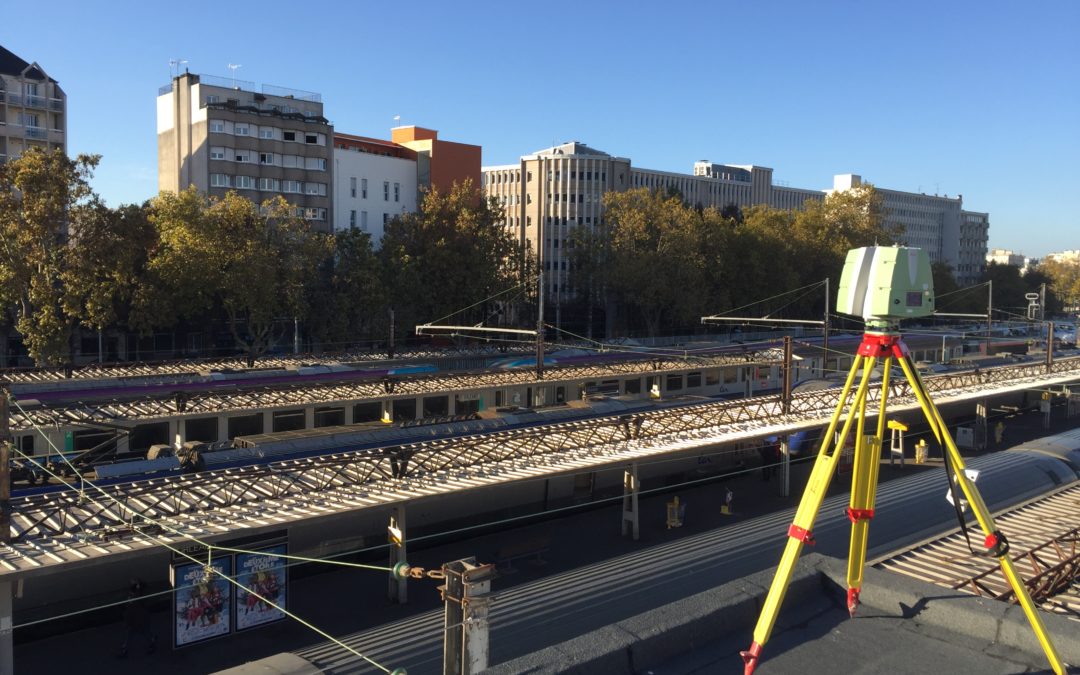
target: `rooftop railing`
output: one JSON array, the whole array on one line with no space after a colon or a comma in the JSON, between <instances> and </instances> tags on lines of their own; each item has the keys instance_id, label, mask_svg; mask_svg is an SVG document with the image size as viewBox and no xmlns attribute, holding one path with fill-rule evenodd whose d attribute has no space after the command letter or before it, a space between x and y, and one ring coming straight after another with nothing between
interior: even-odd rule
<instances>
[{"instance_id":1,"label":"rooftop railing","mask_svg":"<svg viewBox=\"0 0 1080 675\"><path fill-rule=\"evenodd\" d=\"M259 90L254 82L225 77L201 74L195 75L201 83L213 86L256 93L285 98L291 98L298 101L321 103L321 94L308 91L265 84ZM159 87L158 95L169 94L172 90L172 83Z\"/></svg>"}]
</instances>

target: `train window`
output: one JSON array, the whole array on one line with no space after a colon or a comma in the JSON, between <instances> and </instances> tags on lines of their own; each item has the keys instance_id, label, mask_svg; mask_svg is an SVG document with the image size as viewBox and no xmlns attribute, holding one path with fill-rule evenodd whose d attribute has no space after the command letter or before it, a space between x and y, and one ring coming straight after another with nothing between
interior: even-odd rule
<instances>
[{"instance_id":1,"label":"train window","mask_svg":"<svg viewBox=\"0 0 1080 675\"><path fill-rule=\"evenodd\" d=\"M273 432L279 432L296 430L300 430L306 428L305 419L305 411L302 409L293 409L295 410L276 411L272 413L272 425Z\"/></svg>"},{"instance_id":2,"label":"train window","mask_svg":"<svg viewBox=\"0 0 1080 675\"><path fill-rule=\"evenodd\" d=\"M724 368L724 383L727 384L734 383L738 382L738 368L731 367L733 368Z\"/></svg>"},{"instance_id":3,"label":"train window","mask_svg":"<svg viewBox=\"0 0 1080 675\"><path fill-rule=\"evenodd\" d=\"M32 456L34 453L35 436L31 434L21 437L20 442L20 449L24 454Z\"/></svg>"},{"instance_id":4,"label":"train window","mask_svg":"<svg viewBox=\"0 0 1080 675\"><path fill-rule=\"evenodd\" d=\"M705 375L705 382L706 386L715 386L719 385L720 381L720 374L712 372L707 372Z\"/></svg>"},{"instance_id":5,"label":"train window","mask_svg":"<svg viewBox=\"0 0 1080 675\"><path fill-rule=\"evenodd\" d=\"M640 378L625 379L624 386L624 390L626 394L641 394L641 382Z\"/></svg>"},{"instance_id":6,"label":"train window","mask_svg":"<svg viewBox=\"0 0 1080 675\"><path fill-rule=\"evenodd\" d=\"M688 373L686 379L686 384L687 388L701 388L701 373Z\"/></svg>"},{"instance_id":7,"label":"train window","mask_svg":"<svg viewBox=\"0 0 1080 675\"><path fill-rule=\"evenodd\" d=\"M130 433L128 439L128 446L130 450L147 450L151 445L158 444L171 444L173 440L169 438L169 422L154 423L137 425Z\"/></svg>"},{"instance_id":8,"label":"train window","mask_svg":"<svg viewBox=\"0 0 1080 675\"><path fill-rule=\"evenodd\" d=\"M683 379L682 375L668 375L666 387L667 391L678 391L683 389Z\"/></svg>"},{"instance_id":9,"label":"train window","mask_svg":"<svg viewBox=\"0 0 1080 675\"><path fill-rule=\"evenodd\" d=\"M205 418L193 418L185 420L184 440L192 440L208 442L216 442L219 438L219 425L218 418L214 417L207 417Z\"/></svg>"},{"instance_id":10,"label":"train window","mask_svg":"<svg viewBox=\"0 0 1080 675\"><path fill-rule=\"evenodd\" d=\"M565 386L556 386L555 403L564 403L566 400L566 391Z\"/></svg>"},{"instance_id":11,"label":"train window","mask_svg":"<svg viewBox=\"0 0 1080 675\"><path fill-rule=\"evenodd\" d=\"M463 399L460 395L455 394L455 406L454 415L469 415L478 413L481 406L481 400L478 398Z\"/></svg>"},{"instance_id":12,"label":"train window","mask_svg":"<svg viewBox=\"0 0 1080 675\"><path fill-rule=\"evenodd\" d=\"M316 407L314 413L314 427L318 428L321 427L345 425L344 407Z\"/></svg>"},{"instance_id":13,"label":"train window","mask_svg":"<svg viewBox=\"0 0 1080 675\"><path fill-rule=\"evenodd\" d=\"M116 432L108 430L94 429L83 430L75 431L73 435L73 446L69 449L77 451L83 451L96 447L100 444L116 437Z\"/></svg>"},{"instance_id":14,"label":"train window","mask_svg":"<svg viewBox=\"0 0 1080 675\"><path fill-rule=\"evenodd\" d=\"M382 418L383 406L382 402L377 402L358 403L353 406L353 423L355 424L372 421L378 421Z\"/></svg>"},{"instance_id":15,"label":"train window","mask_svg":"<svg viewBox=\"0 0 1080 675\"><path fill-rule=\"evenodd\" d=\"M502 390L496 390L495 395L495 406L500 407L504 405L504 394Z\"/></svg>"},{"instance_id":16,"label":"train window","mask_svg":"<svg viewBox=\"0 0 1080 675\"><path fill-rule=\"evenodd\" d=\"M441 396L432 396L423 398L423 418L431 417L446 416L449 414L449 397L445 395Z\"/></svg>"},{"instance_id":17,"label":"train window","mask_svg":"<svg viewBox=\"0 0 1080 675\"><path fill-rule=\"evenodd\" d=\"M401 422L416 420L416 399L398 399L393 402L393 418L394 422Z\"/></svg>"},{"instance_id":18,"label":"train window","mask_svg":"<svg viewBox=\"0 0 1080 675\"><path fill-rule=\"evenodd\" d=\"M263 413L252 413L254 414L236 416L228 418L228 439L232 439L238 436L242 436L262 434L264 430L263 417Z\"/></svg>"}]
</instances>

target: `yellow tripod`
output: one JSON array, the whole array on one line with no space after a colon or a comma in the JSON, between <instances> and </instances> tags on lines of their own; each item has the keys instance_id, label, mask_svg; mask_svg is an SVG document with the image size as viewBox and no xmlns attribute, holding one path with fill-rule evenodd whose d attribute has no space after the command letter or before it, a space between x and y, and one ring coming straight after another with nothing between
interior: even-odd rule
<instances>
[{"instance_id":1,"label":"yellow tripod","mask_svg":"<svg viewBox=\"0 0 1080 675\"><path fill-rule=\"evenodd\" d=\"M749 649L741 653L745 666L744 675L751 675L759 661L762 648L770 636L803 545L813 542L812 530L852 425L857 424L850 505L847 511L852 527L847 576L849 611L853 616L858 605L866 556L869 520L873 517L882 442L884 437L890 370L894 359L899 363L925 415L931 430L943 447L955 471L955 477L985 536L984 546L997 558L1055 673L1064 675L1065 669L1023 581L1014 567L1006 538L997 528L982 498L965 473L963 460L937 408L929 396L898 333L887 329L880 332L866 332L843 387L838 404L825 434L805 491L788 534L788 539L778 568L753 634L753 641ZM879 358L884 360L875 437L867 437L864 433L870 376ZM837 438L836 431L850 396L849 412ZM853 385L861 370L861 378L852 398Z\"/></svg>"}]
</instances>

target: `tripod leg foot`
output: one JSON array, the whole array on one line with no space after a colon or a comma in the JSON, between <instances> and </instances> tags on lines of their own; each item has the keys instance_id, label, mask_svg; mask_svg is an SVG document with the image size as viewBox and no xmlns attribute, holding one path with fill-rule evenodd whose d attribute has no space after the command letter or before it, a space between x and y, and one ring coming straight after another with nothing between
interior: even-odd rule
<instances>
[{"instance_id":1,"label":"tripod leg foot","mask_svg":"<svg viewBox=\"0 0 1080 675\"><path fill-rule=\"evenodd\" d=\"M761 653L762 645L754 641L748 650L740 652L744 662L745 667L744 671L744 675L752 675L757 664Z\"/></svg>"},{"instance_id":2,"label":"tripod leg foot","mask_svg":"<svg viewBox=\"0 0 1080 675\"><path fill-rule=\"evenodd\" d=\"M847 606L850 616L854 617L859 604L859 599L860 589L856 588L849 588L847 595Z\"/></svg>"}]
</instances>

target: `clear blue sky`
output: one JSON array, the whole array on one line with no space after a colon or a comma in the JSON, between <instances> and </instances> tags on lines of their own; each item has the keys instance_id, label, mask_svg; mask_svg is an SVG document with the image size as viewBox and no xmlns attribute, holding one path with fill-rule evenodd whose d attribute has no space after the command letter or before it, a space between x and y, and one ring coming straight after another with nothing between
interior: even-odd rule
<instances>
[{"instance_id":1,"label":"clear blue sky","mask_svg":"<svg viewBox=\"0 0 1080 675\"><path fill-rule=\"evenodd\" d=\"M228 77L227 63L240 64L237 79L320 92L337 131L387 138L395 120L439 129L441 138L482 145L484 164L502 164L558 141L579 140L648 168L688 173L696 159L774 167L776 179L797 187L828 189L835 173L856 173L884 188L964 196L965 209L991 212L990 246L1010 248L1035 256L1080 245L1080 1L1060 0L1033 2L745 2L492 2L336 3L258 2L94 2L59 0L43 5L18 2L5 9L0 44L29 61L37 61L64 86L69 98L69 151L104 155L93 185L109 203L139 202L156 194L155 98L158 87L170 82L170 58L184 58L190 71Z\"/></svg>"}]
</instances>

